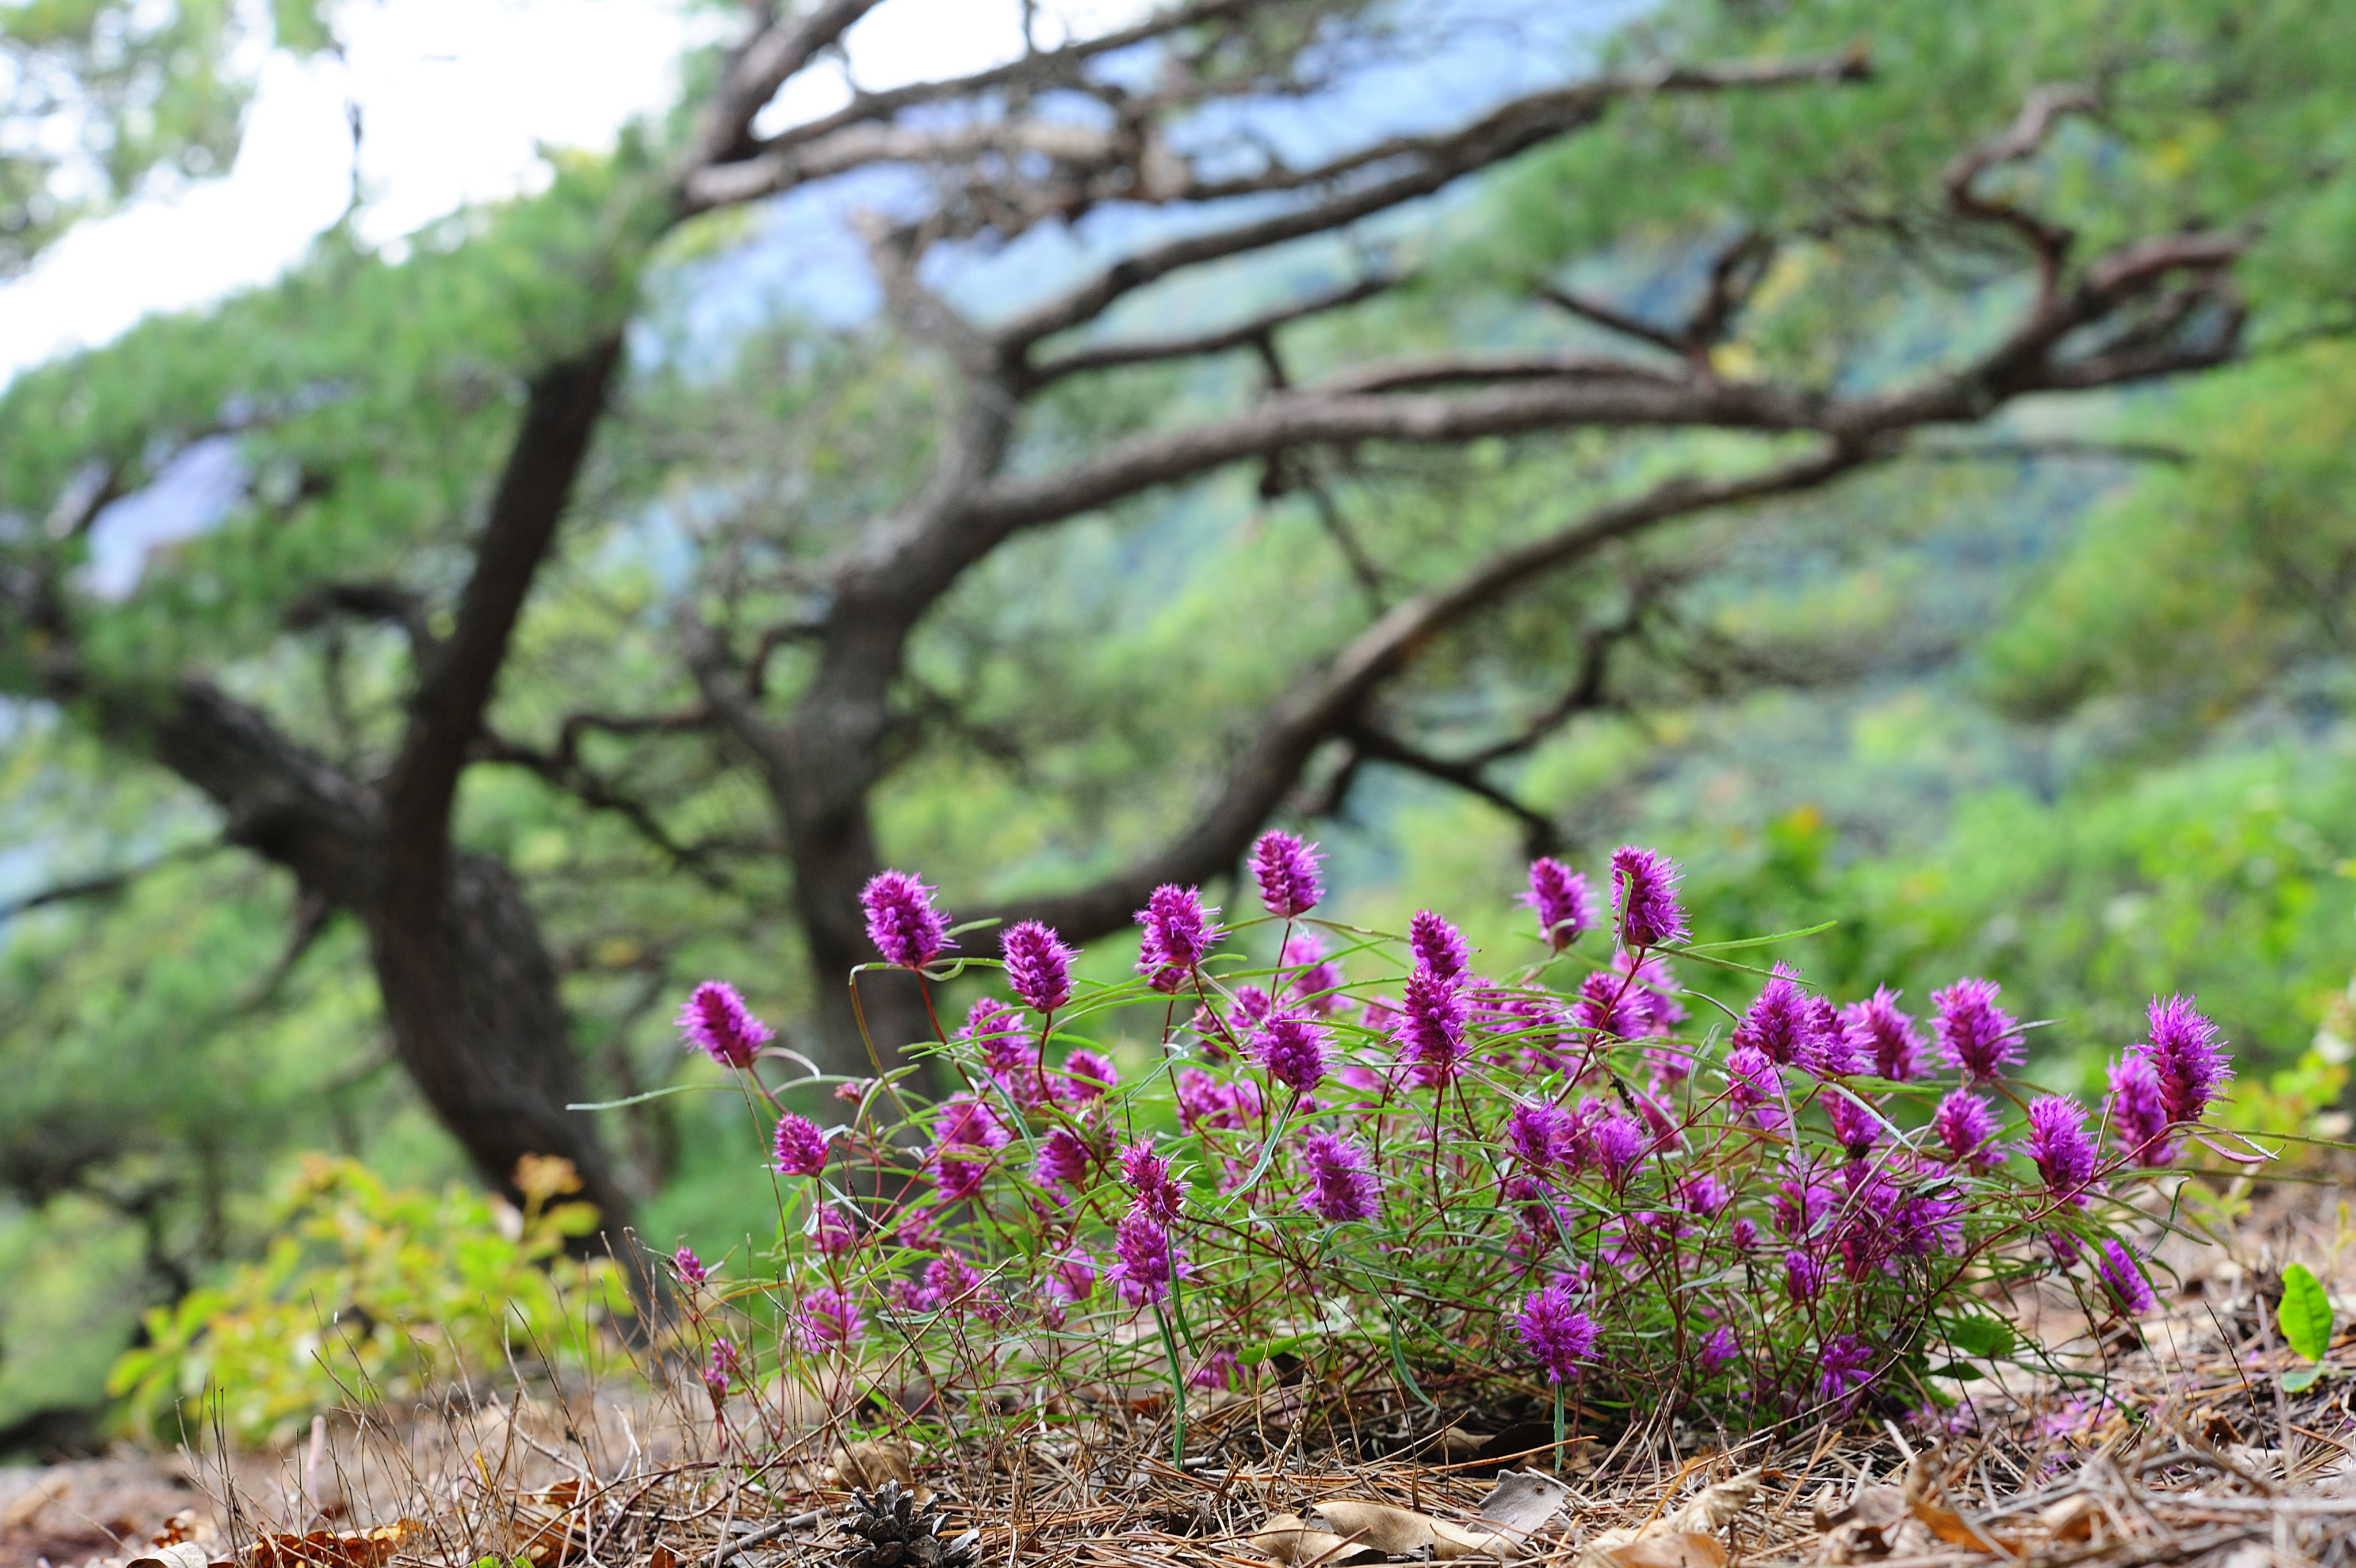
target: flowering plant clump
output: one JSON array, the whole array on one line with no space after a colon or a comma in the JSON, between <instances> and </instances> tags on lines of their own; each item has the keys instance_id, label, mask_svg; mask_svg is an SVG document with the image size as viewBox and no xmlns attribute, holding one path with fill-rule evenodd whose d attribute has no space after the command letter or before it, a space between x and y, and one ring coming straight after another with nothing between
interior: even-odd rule
<instances>
[{"instance_id":1,"label":"flowering plant clump","mask_svg":"<svg viewBox=\"0 0 2356 1568\"><path fill-rule=\"evenodd\" d=\"M1937 1401L2005 1336L1982 1302L2003 1285L2058 1275L2099 1319L2151 1310L2146 1265L2132 1243L2134 1187L2199 1139L2236 1159L2202 1120L2231 1074L2223 1045L2189 997L2154 999L2148 1034L2121 1055L2095 1107L2018 1082L2024 1033L1989 980L1960 978L1915 1017L1888 987L1840 1003L1786 965L1745 962L1756 941L1693 945L1676 865L1655 850L1622 847L1601 869L1607 909L1579 872L1550 859L1532 867L1527 949L1513 962L1481 954L1439 913L1417 913L1403 942L1321 919L1317 846L1270 832L1250 861L1265 915L1225 924L1194 887L1158 887L1141 911L1134 981L1087 983L1055 931L1027 922L1002 935L1010 1001L986 994L937 1040L914 1044L948 1091L923 1101L914 1069L836 1086L839 1126L788 1114L734 1044L767 1038L726 987L705 986L681 1019L689 1043L737 1068L772 1117L785 1242L739 1290L777 1330L712 1341L706 1369L715 1405L786 1379L843 1409L878 1390L926 1389L941 1416L1039 1406L1039 1389L1166 1400L1182 1423L1189 1391L1231 1388L1309 1361L1331 1377L1515 1385L1579 1419L1638 1402L1756 1420ZM873 883L867 908L880 959L937 987L1001 961L943 958L951 927L918 878L894 871ZM1693 965L1738 973L1750 996L1739 1009L1680 985ZM706 1292L702 1265L681 1253L681 1284Z\"/></svg>"}]
</instances>

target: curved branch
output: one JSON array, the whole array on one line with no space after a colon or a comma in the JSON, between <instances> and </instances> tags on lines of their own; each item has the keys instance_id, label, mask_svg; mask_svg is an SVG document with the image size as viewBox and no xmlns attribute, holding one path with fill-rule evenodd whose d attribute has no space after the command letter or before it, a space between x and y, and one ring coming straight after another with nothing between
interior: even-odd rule
<instances>
[{"instance_id":1,"label":"curved branch","mask_svg":"<svg viewBox=\"0 0 2356 1568\"><path fill-rule=\"evenodd\" d=\"M1312 316L1364 301L1397 285L1398 277L1376 276L1274 310L1240 325L1190 338L1135 343L1116 342L1083 348L1046 361L1031 371L1031 385L1042 387L1070 375L1221 352L1257 346L1277 328Z\"/></svg>"}]
</instances>

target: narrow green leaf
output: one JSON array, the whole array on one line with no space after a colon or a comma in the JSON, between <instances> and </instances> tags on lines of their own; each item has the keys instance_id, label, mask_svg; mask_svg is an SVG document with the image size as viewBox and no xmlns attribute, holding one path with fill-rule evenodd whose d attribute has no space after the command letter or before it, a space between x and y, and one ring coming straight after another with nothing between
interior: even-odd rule
<instances>
[{"instance_id":1,"label":"narrow green leaf","mask_svg":"<svg viewBox=\"0 0 2356 1568\"><path fill-rule=\"evenodd\" d=\"M2012 1326L1999 1319L1983 1314L1942 1320L1941 1326L1949 1341L1962 1353L1981 1358L1996 1358L2008 1354L2015 1347L2015 1335Z\"/></svg>"},{"instance_id":2,"label":"narrow green leaf","mask_svg":"<svg viewBox=\"0 0 2356 1568\"><path fill-rule=\"evenodd\" d=\"M2276 1316L2287 1344L2308 1361L2321 1361L2328 1349L2332 1333L2332 1310L2319 1280L2304 1265L2293 1262L2283 1272L2283 1297Z\"/></svg>"},{"instance_id":3,"label":"narrow green leaf","mask_svg":"<svg viewBox=\"0 0 2356 1568\"><path fill-rule=\"evenodd\" d=\"M2281 1388L2286 1392L2299 1392L2313 1385L2323 1374L2327 1369L2319 1362L2295 1369L2284 1374L2280 1380Z\"/></svg>"}]
</instances>

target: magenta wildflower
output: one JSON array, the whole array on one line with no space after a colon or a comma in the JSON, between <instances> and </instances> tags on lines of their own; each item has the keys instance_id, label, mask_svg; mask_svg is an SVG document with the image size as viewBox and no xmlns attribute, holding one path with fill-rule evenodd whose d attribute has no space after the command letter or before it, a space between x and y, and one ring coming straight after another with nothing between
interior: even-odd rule
<instances>
[{"instance_id":1,"label":"magenta wildflower","mask_svg":"<svg viewBox=\"0 0 2356 1568\"><path fill-rule=\"evenodd\" d=\"M847 1252L857 1243L857 1233L851 1220L832 1204L818 1208L806 1231L813 1247L820 1255L830 1258L838 1257Z\"/></svg>"},{"instance_id":2,"label":"magenta wildflower","mask_svg":"<svg viewBox=\"0 0 2356 1568\"><path fill-rule=\"evenodd\" d=\"M1084 1251L1076 1251L1057 1258L1052 1266L1047 1283L1050 1294L1064 1302L1074 1304L1087 1300L1094 1292L1098 1277L1098 1270L1095 1259Z\"/></svg>"},{"instance_id":3,"label":"magenta wildflower","mask_svg":"<svg viewBox=\"0 0 2356 1568\"><path fill-rule=\"evenodd\" d=\"M826 1133L809 1119L788 1112L778 1121L774 1134L774 1167L784 1175L815 1177L822 1173L827 1163L829 1140Z\"/></svg>"},{"instance_id":4,"label":"magenta wildflower","mask_svg":"<svg viewBox=\"0 0 2356 1568\"><path fill-rule=\"evenodd\" d=\"M2043 1238L2052 1254L2057 1268L2064 1270L2074 1267L2083 1259L2083 1250L2079 1239L2069 1232L2057 1230L2046 1232Z\"/></svg>"},{"instance_id":5,"label":"magenta wildflower","mask_svg":"<svg viewBox=\"0 0 2356 1568\"><path fill-rule=\"evenodd\" d=\"M1415 1081L1426 1087L1443 1086L1454 1080L1466 1055L1466 1003L1455 984L1427 967L1419 967L1408 978L1398 1041Z\"/></svg>"},{"instance_id":6,"label":"magenta wildflower","mask_svg":"<svg viewBox=\"0 0 2356 1568\"><path fill-rule=\"evenodd\" d=\"M1270 915L1288 919L1306 913L1319 903L1323 894L1317 872L1322 854L1317 845L1273 829L1261 834L1253 847L1254 870L1265 906Z\"/></svg>"},{"instance_id":7,"label":"magenta wildflower","mask_svg":"<svg viewBox=\"0 0 2356 1568\"><path fill-rule=\"evenodd\" d=\"M1657 852L1628 844L1614 851L1612 859L1613 907L1622 943L1629 947L1652 947L1685 940L1689 930L1677 896L1681 874L1675 863Z\"/></svg>"},{"instance_id":8,"label":"magenta wildflower","mask_svg":"<svg viewBox=\"0 0 2356 1568\"><path fill-rule=\"evenodd\" d=\"M1810 994L1799 984L1797 972L1780 960L1773 965L1772 975L1746 1010L1731 1035L1732 1047L1752 1048L1778 1066L1812 1064L1819 1049L1822 1019Z\"/></svg>"},{"instance_id":9,"label":"magenta wildflower","mask_svg":"<svg viewBox=\"0 0 2356 1568\"><path fill-rule=\"evenodd\" d=\"M864 1319L852 1297L841 1291L827 1285L811 1290L805 1297L797 1319L802 1343L812 1348L828 1346L847 1347L856 1344L864 1335Z\"/></svg>"},{"instance_id":10,"label":"magenta wildflower","mask_svg":"<svg viewBox=\"0 0 2356 1568\"><path fill-rule=\"evenodd\" d=\"M1633 1118L1614 1111L1590 1125L1586 1134L1593 1163L1615 1187L1624 1183L1652 1144L1644 1126Z\"/></svg>"},{"instance_id":11,"label":"magenta wildflower","mask_svg":"<svg viewBox=\"0 0 2356 1568\"><path fill-rule=\"evenodd\" d=\"M1508 1116L1505 1130L1506 1140L1523 1164L1532 1171L1545 1171L1559 1158L1558 1144L1563 1133L1563 1113L1549 1101L1524 1101L1516 1103Z\"/></svg>"},{"instance_id":12,"label":"magenta wildflower","mask_svg":"<svg viewBox=\"0 0 2356 1568\"><path fill-rule=\"evenodd\" d=\"M1612 968L1632 981L1631 1000L1649 1015L1643 1033L1653 1036L1667 1036L1687 1018L1687 1011L1674 996L1676 983L1666 960L1659 954L1648 954L1640 961L1629 950L1620 949L1613 953Z\"/></svg>"},{"instance_id":13,"label":"magenta wildflower","mask_svg":"<svg viewBox=\"0 0 2356 1568\"><path fill-rule=\"evenodd\" d=\"M2059 1198L2077 1203L2099 1165L2099 1151L2084 1126L2084 1110L2072 1098L2055 1095L2038 1098L2029 1106L2029 1136L2026 1147L2051 1192Z\"/></svg>"},{"instance_id":14,"label":"magenta wildflower","mask_svg":"<svg viewBox=\"0 0 2356 1568\"><path fill-rule=\"evenodd\" d=\"M936 1111L932 1126L937 1144L993 1149L1005 1146L1012 1137L991 1105L968 1092L960 1091L942 1101Z\"/></svg>"},{"instance_id":15,"label":"magenta wildflower","mask_svg":"<svg viewBox=\"0 0 2356 1568\"><path fill-rule=\"evenodd\" d=\"M1055 1127L1040 1142L1033 1170L1041 1185L1078 1192L1083 1187L1092 1161L1087 1144L1068 1128Z\"/></svg>"},{"instance_id":16,"label":"magenta wildflower","mask_svg":"<svg viewBox=\"0 0 2356 1568\"><path fill-rule=\"evenodd\" d=\"M1197 889L1166 883L1153 889L1146 908L1138 911L1135 918L1142 931L1137 972L1148 977L1157 989L1173 990L1197 968L1225 932L1214 920L1217 910L1205 907ZM1178 977L1165 985L1165 978L1173 973Z\"/></svg>"},{"instance_id":17,"label":"magenta wildflower","mask_svg":"<svg viewBox=\"0 0 2356 1568\"><path fill-rule=\"evenodd\" d=\"M1327 1065L1323 1028L1306 1015L1284 1011L1269 1017L1253 1037L1254 1053L1273 1081L1283 1083L1299 1093L1308 1093L1324 1076Z\"/></svg>"},{"instance_id":18,"label":"magenta wildflower","mask_svg":"<svg viewBox=\"0 0 2356 1568\"><path fill-rule=\"evenodd\" d=\"M2150 1312L2155 1305L2154 1294L2131 1247L2115 1238L2104 1240L2095 1268L2096 1278L2120 1314L2129 1316L2139 1316Z\"/></svg>"},{"instance_id":19,"label":"magenta wildflower","mask_svg":"<svg viewBox=\"0 0 2356 1568\"><path fill-rule=\"evenodd\" d=\"M1795 1249L1787 1252L1785 1262L1785 1292L1794 1305L1804 1305L1816 1299L1823 1289L1824 1269L1821 1261L1809 1251Z\"/></svg>"},{"instance_id":20,"label":"magenta wildflower","mask_svg":"<svg viewBox=\"0 0 2356 1568\"><path fill-rule=\"evenodd\" d=\"M2182 1123L2198 1122L2220 1090L2233 1076L2217 1028L2196 1010L2193 997L2172 995L2165 999L2153 997L2148 1009L2149 1035L2136 1050L2151 1063L2159 1082L2163 1100L2171 1121Z\"/></svg>"},{"instance_id":21,"label":"magenta wildflower","mask_svg":"<svg viewBox=\"0 0 2356 1568\"><path fill-rule=\"evenodd\" d=\"M1541 857L1530 865L1528 888L1521 901L1535 912L1542 939L1557 952L1563 950L1595 924L1585 878L1553 858Z\"/></svg>"},{"instance_id":22,"label":"magenta wildflower","mask_svg":"<svg viewBox=\"0 0 2356 1568\"><path fill-rule=\"evenodd\" d=\"M1986 979L1965 978L1933 994L1933 1033L1948 1063L1961 1072L1967 1082L1997 1079L2022 1059L2022 1047L2018 1023L1995 1003L2001 986Z\"/></svg>"},{"instance_id":23,"label":"magenta wildflower","mask_svg":"<svg viewBox=\"0 0 2356 1568\"><path fill-rule=\"evenodd\" d=\"M1515 1318L1515 1329L1524 1347L1539 1364L1549 1382L1559 1383L1577 1378L1584 1363L1592 1359L1599 1335L1593 1320L1576 1307L1573 1294L1562 1285L1551 1284L1530 1293Z\"/></svg>"},{"instance_id":24,"label":"magenta wildflower","mask_svg":"<svg viewBox=\"0 0 2356 1568\"><path fill-rule=\"evenodd\" d=\"M861 893L870 940L890 965L916 969L934 961L946 949L956 946L948 938L947 918L931 904L933 890L911 874L888 869L874 875Z\"/></svg>"},{"instance_id":25,"label":"magenta wildflower","mask_svg":"<svg viewBox=\"0 0 2356 1568\"><path fill-rule=\"evenodd\" d=\"M1722 1181L1714 1176L1705 1173L1687 1176L1676 1187L1677 1201L1689 1213L1701 1219L1714 1219L1732 1203L1732 1194Z\"/></svg>"},{"instance_id":26,"label":"magenta wildflower","mask_svg":"<svg viewBox=\"0 0 2356 1568\"><path fill-rule=\"evenodd\" d=\"M1330 1017L1341 1003L1338 993L1346 983L1340 961L1325 958L1322 942L1314 933L1302 931L1285 941L1280 959L1280 968L1298 968L1286 988L1294 1004L1319 1017Z\"/></svg>"},{"instance_id":27,"label":"magenta wildflower","mask_svg":"<svg viewBox=\"0 0 2356 1568\"><path fill-rule=\"evenodd\" d=\"M1188 1378L1188 1386L1197 1390L1234 1390L1244 1380L1241 1364L1236 1352L1228 1349L1218 1349L1212 1352Z\"/></svg>"},{"instance_id":28,"label":"magenta wildflower","mask_svg":"<svg viewBox=\"0 0 2356 1568\"><path fill-rule=\"evenodd\" d=\"M1906 1257L1927 1257L1935 1251L1953 1255L1960 1252L1963 1243L1962 1220L1965 1206L1961 1198L1934 1191L1916 1194L1901 1201L1891 1217L1889 1229L1894 1250Z\"/></svg>"},{"instance_id":29,"label":"magenta wildflower","mask_svg":"<svg viewBox=\"0 0 2356 1568\"><path fill-rule=\"evenodd\" d=\"M1116 1230L1116 1247L1119 1294L1130 1305L1138 1306L1157 1303L1167 1297L1175 1261L1172 1240L1164 1225L1141 1205L1125 1215Z\"/></svg>"},{"instance_id":30,"label":"magenta wildflower","mask_svg":"<svg viewBox=\"0 0 2356 1568\"><path fill-rule=\"evenodd\" d=\"M1747 1252L1754 1249L1758 1242L1758 1228L1755 1221L1747 1217L1738 1217L1730 1227L1730 1242L1737 1251Z\"/></svg>"},{"instance_id":31,"label":"magenta wildflower","mask_svg":"<svg viewBox=\"0 0 2356 1568\"><path fill-rule=\"evenodd\" d=\"M2108 1118L2113 1134L2130 1159L2138 1164L2155 1166L2169 1165L2174 1157L2173 1141L2169 1135L2172 1123L2165 1099L2165 1088L2148 1057L2130 1055L2110 1066Z\"/></svg>"},{"instance_id":32,"label":"magenta wildflower","mask_svg":"<svg viewBox=\"0 0 2356 1568\"><path fill-rule=\"evenodd\" d=\"M985 995L975 999L956 1037L974 1045L994 1075L1008 1079L1035 1067L1036 1058L1018 1011L995 997Z\"/></svg>"},{"instance_id":33,"label":"magenta wildflower","mask_svg":"<svg viewBox=\"0 0 2356 1568\"><path fill-rule=\"evenodd\" d=\"M1442 981L1454 982L1468 972L1471 950L1459 929L1431 910L1416 912L1409 922L1409 948L1419 966Z\"/></svg>"},{"instance_id":34,"label":"magenta wildflower","mask_svg":"<svg viewBox=\"0 0 2356 1568\"><path fill-rule=\"evenodd\" d=\"M1077 954L1064 943L1053 929L1036 920L1026 920L1009 928L1002 938L1001 950L1009 984L1032 1010L1050 1015L1066 1004L1071 997L1071 963Z\"/></svg>"},{"instance_id":35,"label":"magenta wildflower","mask_svg":"<svg viewBox=\"0 0 2356 1568\"><path fill-rule=\"evenodd\" d=\"M1170 1175L1169 1164L1155 1153L1150 1141L1141 1140L1120 1149L1119 1158L1124 1181L1137 1195L1137 1208L1164 1224L1176 1219L1183 1195Z\"/></svg>"},{"instance_id":36,"label":"magenta wildflower","mask_svg":"<svg viewBox=\"0 0 2356 1568\"><path fill-rule=\"evenodd\" d=\"M1828 998L1819 995L1811 998L1808 1006L1809 1044L1800 1058L1800 1065L1820 1078L1836 1078L1870 1070L1872 1058L1850 1037L1840 1019L1839 1011Z\"/></svg>"},{"instance_id":37,"label":"magenta wildflower","mask_svg":"<svg viewBox=\"0 0 2356 1568\"><path fill-rule=\"evenodd\" d=\"M1839 1401L1864 1390L1875 1380L1875 1353L1863 1340L1850 1334L1836 1335L1823 1344L1819 1355L1819 1375L1816 1391L1820 1400Z\"/></svg>"},{"instance_id":38,"label":"magenta wildflower","mask_svg":"<svg viewBox=\"0 0 2356 1568\"><path fill-rule=\"evenodd\" d=\"M1780 1071L1771 1058L1757 1047L1739 1046L1730 1051L1726 1062L1729 1101L1740 1112L1751 1112L1757 1122L1771 1131L1782 1124L1783 1113Z\"/></svg>"},{"instance_id":39,"label":"magenta wildflower","mask_svg":"<svg viewBox=\"0 0 2356 1568\"><path fill-rule=\"evenodd\" d=\"M1721 1326L1712 1330L1703 1338L1699 1350L1700 1371L1705 1378L1712 1376L1740 1359L1740 1343L1731 1328Z\"/></svg>"},{"instance_id":40,"label":"magenta wildflower","mask_svg":"<svg viewBox=\"0 0 2356 1568\"><path fill-rule=\"evenodd\" d=\"M1874 1075L1891 1081L1910 1081L1922 1075L1924 1042L1912 1017L1897 1007L1900 993L1883 985L1869 999L1848 1005L1841 1014L1844 1031L1857 1051L1869 1062Z\"/></svg>"},{"instance_id":41,"label":"magenta wildflower","mask_svg":"<svg viewBox=\"0 0 2356 1568\"><path fill-rule=\"evenodd\" d=\"M691 1291L701 1285L709 1276L709 1268L700 1259L691 1247L683 1245L673 1254L672 1262L677 1276Z\"/></svg>"},{"instance_id":42,"label":"magenta wildflower","mask_svg":"<svg viewBox=\"0 0 2356 1568\"><path fill-rule=\"evenodd\" d=\"M1621 974L1601 971L1585 975L1571 1008L1576 1024L1611 1040L1628 1040L1651 1032L1652 1011L1639 989Z\"/></svg>"},{"instance_id":43,"label":"magenta wildflower","mask_svg":"<svg viewBox=\"0 0 2356 1568\"><path fill-rule=\"evenodd\" d=\"M1064 1069L1072 1097L1083 1101L1098 1099L1119 1082L1119 1073L1108 1058L1095 1051L1084 1048L1073 1050L1066 1059Z\"/></svg>"},{"instance_id":44,"label":"magenta wildflower","mask_svg":"<svg viewBox=\"0 0 2356 1568\"><path fill-rule=\"evenodd\" d=\"M1812 1235L1837 1204L1840 1196L1834 1187L1803 1168L1779 1184L1770 1201L1771 1212L1777 1230L1789 1240L1801 1240Z\"/></svg>"},{"instance_id":45,"label":"magenta wildflower","mask_svg":"<svg viewBox=\"0 0 2356 1568\"><path fill-rule=\"evenodd\" d=\"M926 1268L925 1292L935 1308L959 1313L977 1313L987 1318L993 1316L998 1305L984 1275L964 1256L951 1250L934 1259Z\"/></svg>"},{"instance_id":46,"label":"magenta wildflower","mask_svg":"<svg viewBox=\"0 0 2356 1568\"><path fill-rule=\"evenodd\" d=\"M1248 1079L1228 1085L1211 1073L1189 1068L1178 1073L1176 1100L1179 1119L1183 1130L1241 1130L1258 1116L1262 1102L1257 1086Z\"/></svg>"},{"instance_id":47,"label":"magenta wildflower","mask_svg":"<svg viewBox=\"0 0 2356 1568\"><path fill-rule=\"evenodd\" d=\"M722 1335L713 1339L702 1376L704 1382L715 1405L724 1401L729 1391L737 1380L741 1369L741 1356L734 1341Z\"/></svg>"},{"instance_id":48,"label":"magenta wildflower","mask_svg":"<svg viewBox=\"0 0 2356 1568\"><path fill-rule=\"evenodd\" d=\"M1302 1163L1312 1180L1312 1189L1303 1203L1321 1219L1333 1222L1371 1219L1379 1211L1381 1187L1365 1149L1355 1142L1323 1132L1312 1132L1305 1142Z\"/></svg>"},{"instance_id":49,"label":"magenta wildflower","mask_svg":"<svg viewBox=\"0 0 2356 1568\"><path fill-rule=\"evenodd\" d=\"M1834 1138L1855 1162L1866 1159L1880 1137L1881 1126L1879 1118L1864 1101L1843 1090L1832 1089L1826 1091L1825 1103Z\"/></svg>"},{"instance_id":50,"label":"magenta wildflower","mask_svg":"<svg viewBox=\"0 0 2356 1568\"><path fill-rule=\"evenodd\" d=\"M2003 1154L1992 1144L1998 1128L1995 1110L1985 1098L1970 1090L1959 1088L1944 1095L1935 1111L1933 1124L1935 1132L1954 1160L1976 1168L1988 1168L2001 1162Z\"/></svg>"},{"instance_id":51,"label":"magenta wildflower","mask_svg":"<svg viewBox=\"0 0 2356 1568\"><path fill-rule=\"evenodd\" d=\"M713 1061L724 1067L742 1068L751 1066L760 1047L774 1036L774 1031L750 1012L735 989L725 982L707 981L697 985L675 1019L685 1047L702 1049Z\"/></svg>"}]
</instances>

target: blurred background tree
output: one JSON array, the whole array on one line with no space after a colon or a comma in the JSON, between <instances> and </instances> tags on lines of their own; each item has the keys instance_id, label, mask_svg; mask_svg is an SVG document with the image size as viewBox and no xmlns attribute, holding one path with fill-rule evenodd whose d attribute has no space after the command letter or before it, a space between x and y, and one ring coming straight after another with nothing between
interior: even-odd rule
<instances>
[{"instance_id":1,"label":"blurred background tree","mask_svg":"<svg viewBox=\"0 0 2356 1568\"><path fill-rule=\"evenodd\" d=\"M1692 865L1706 938L1841 920L1793 952L1827 987L1989 972L2049 1029L2044 1072L2065 1080L2124 1044L2146 993L2191 987L2255 1062L2291 1066L2356 964L2345 688L2356 534L2346 518L2354 17L2320 0L1921 5L1668 2L1569 29L1549 5L1258 0L1144 8L966 76L784 108L875 4L729 8L723 42L687 62L679 110L598 155L552 154L547 188L374 249L340 225L282 281L22 373L0 399L0 639L11 903L0 958L0 1427L88 1402L137 1314L256 1246L268 1182L316 1147L413 1179L467 1166L496 1187L523 1152L572 1157L609 1220L721 1251L771 1226L746 1169L757 1131L693 1095L588 1117L562 1107L698 1079L667 1027L686 985L724 973L814 1058L862 1071L841 977L861 951L852 896L882 864L922 869L960 915L1045 913L1076 937L1118 930L1154 880L1225 881L1252 832L1280 820L1329 843L1343 917L1394 925L1419 905L1449 908L1510 962L1521 860L1654 840ZM75 109L129 127L7 166L24 252L142 180L220 166L257 48L237 8L23 5L2 10L24 81L11 125ZM889 986L865 993L884 1052L923 1026ZM126 546L145 506L194 516L168 548ZM279 18L282 47L331 47L333 7Z\"/></svg>"}]
</instances>

